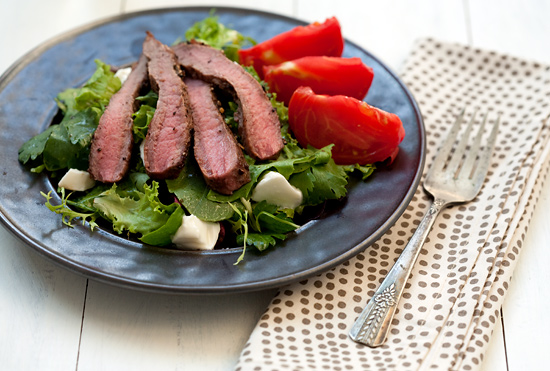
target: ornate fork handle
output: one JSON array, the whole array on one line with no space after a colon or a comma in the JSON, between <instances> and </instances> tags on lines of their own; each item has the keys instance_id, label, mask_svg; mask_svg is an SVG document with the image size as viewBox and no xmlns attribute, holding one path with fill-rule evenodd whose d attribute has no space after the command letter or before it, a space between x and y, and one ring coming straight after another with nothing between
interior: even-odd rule
<instances>
[{"instance_id":1,"label":"ornate fork handle","mask_svg":"<svg viewBox=\"0 0 550 371\"><path fill-rule=\"evenodd\" d=\"M352 327L349 334L354 341L362 343L371 347L376 347L382 345L385 341L398 303L402 295L407 280L418 257L422 247L438 215L443 208L447 206L448 202L440 198L435 198L429 209L424 216L416 230L400 256L380 286L366 306Z\"/></svg>"}]
</instances>

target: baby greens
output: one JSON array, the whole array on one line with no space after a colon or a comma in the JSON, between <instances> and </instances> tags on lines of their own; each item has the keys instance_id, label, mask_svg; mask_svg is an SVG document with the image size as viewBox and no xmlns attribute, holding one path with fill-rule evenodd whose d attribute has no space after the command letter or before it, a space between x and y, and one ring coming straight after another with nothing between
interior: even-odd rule
<instances>
[{"instance_id":1,"label":"baby greens","mask_svg":"<svg viewBox=\"0 0 550 371\"><path fill-rule=\"evenodd\" d=\"M217 193L207 186L191 151L186 164L178 178L171 180L153 180L146 174L139 152L139 145L145 139L149 125L156 109L157 95L152 91L137 98L139 106L133 116L134 150L129 175L122 181L113 185L99 184L87 191L67 194L64 188L60 188L61 203L54 206L52 195L43 193L48 208L62 217L62 222L69 226L74 219L80 219L94 229L100 218L108 221L115 232L134 235L145 243L158 246L170 245L172 237L180 226L183 214L192 214L205 221L222 222L234 233L236 243L243 246L252 246L261 251L285 239L288 233L299 227L293 220L305 207L344 197L349 174L358 170L365 178L373 172L373 166L338 166L331 158L331 145L321 149L301 148L288 130L288 112L283 103L277 101L275 94L269 94L272 104L279 116L282 126L281 132L286 144L277 160L259 163L248 157L251 181L229 196ZM60 122L55 124L22 145L19 151L19 161L35 172L46 171L54 178L70 168L84 170L88 168L89 149L94 132L111 96L120 88L121 84L108 65L98 60L95 73L82 87L68 89L58 94L56 101L63 117ZM251 194L264 173L276 170L304 194L304 202L296 210L279 208L268 203L251 201ZM254 44L253 40L219 23L218 18L212 15L194 25L184 34L187 40L195 39L225 51L227 56L236 60L237 50L247 43ZM225 102L225 121L236 133L237 125L233 114L237 109L237 102ZM262 83L252 69L246 69Z\"/></svg>"}]
</instances>

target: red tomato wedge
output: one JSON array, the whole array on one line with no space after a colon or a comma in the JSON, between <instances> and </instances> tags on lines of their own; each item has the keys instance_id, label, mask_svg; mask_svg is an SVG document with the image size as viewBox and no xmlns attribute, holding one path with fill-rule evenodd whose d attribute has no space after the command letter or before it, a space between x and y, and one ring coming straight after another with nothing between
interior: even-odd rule
<instances>
[{"instance_id":1,"label":"red tomato wedge","mask_svg":"<svg viewBox=\"0 0 550 371\"><path fill-rule=\"evenodd\" d=\"M277 98L288 106L291 96L299 86L309 86L318 94L351 96L360 100L364 99L371 85L374 76L372 68L365 65L360 58L347 58L320 56L308 56L278 64L263 67L264 79L269 85L271 91L277 93Z\"/></svg>"},{"instance_id":2,"label":"red tomato wedge","mask_svg":"<svg viewBox=\"0 0 550 371\"><path fill-rule=\"evenodd\" d=\"M316 148L320 148L333 143L333 160L338 164L353 164L357 163L363 165L383 161L390 158L392 162L398 152L398 146L406 135L401 121L397 115L383 111L355 98L340 95L332 96L315 94L310 87L300 87L294 92L289 105L289 125L300 145L305 147L310 145Z\"/></svg>"},{"instance_id":3,"label":"red tomato wedge","mask_svg":"<svg viewBox=\"0 0 550 371\"><path fill-rule=\"evenodd\" d=\"M333 17L328 19L323 23L316 22L306 26L298 26L290 30L277 35L248 49L242 49L238 51L239 55L240 63L248 66L252 65L260 76L263 77L263 73L262 66L276 64L306 56L324 55L329 56L341 56L344 46L344 41L342 36L340 24L336 18Z\"/></svg>"}]
</instances>

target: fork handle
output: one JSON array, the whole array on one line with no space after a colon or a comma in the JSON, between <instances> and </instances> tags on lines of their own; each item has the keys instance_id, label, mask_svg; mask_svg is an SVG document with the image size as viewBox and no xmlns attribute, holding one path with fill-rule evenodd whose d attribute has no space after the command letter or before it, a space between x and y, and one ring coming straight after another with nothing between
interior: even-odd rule
<instances>
[{"instance_id":1,"label":"fork handle","mask_svg":"<svg viewBox=\"0 0 550 371\"><path fill-rule=\"evenodd\" d=\"M419 225L398 259L387 275L381 285L367 304L358 318L352 327L349 334L352 340L373 347L381 346L385 341L398 303L401 297L407 280L418 257L422 247L439 213L449 203L441 198L435 198Z\"/></svg>"}]
</instances>

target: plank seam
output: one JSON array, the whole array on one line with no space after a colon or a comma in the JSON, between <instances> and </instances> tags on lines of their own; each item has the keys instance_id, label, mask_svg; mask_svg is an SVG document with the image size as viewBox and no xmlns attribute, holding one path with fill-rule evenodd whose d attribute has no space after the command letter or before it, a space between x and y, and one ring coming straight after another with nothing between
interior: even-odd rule
<instances>
[{"instance_id":1,"label":"plank seam","mask_svg":"<svg viewBox=\"0 0 550 371\"><path fill-rule=\"evenodd\" d=\"M86 283L82 312L81 324L79 337L77 354L76 365L75 371L78 371L79 365L80 352L81 348L82 339L84 322L85 313L87 298L89 280L87 278Z\"/></svg>"}]
</instances>

